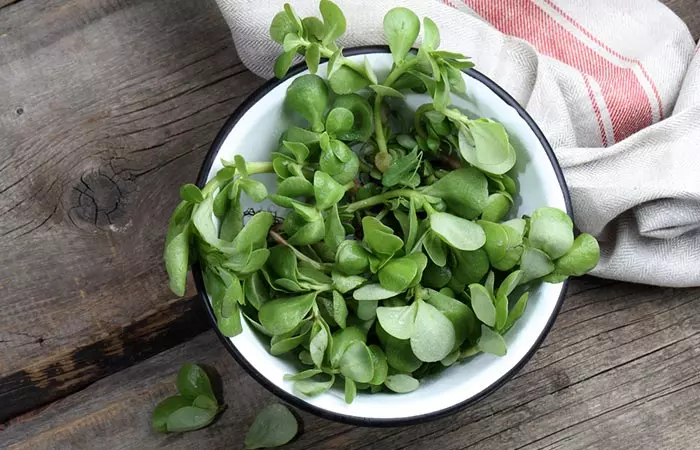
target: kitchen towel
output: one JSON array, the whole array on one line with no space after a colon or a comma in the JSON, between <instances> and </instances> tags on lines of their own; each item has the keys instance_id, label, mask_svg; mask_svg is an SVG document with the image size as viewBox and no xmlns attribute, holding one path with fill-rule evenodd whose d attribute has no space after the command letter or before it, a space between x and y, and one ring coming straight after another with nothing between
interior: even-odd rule
<instances>
[{"instance_id":1,"label":"kitchen towel","mask_svg":"<svg viewBox=\"0 0 700 450\"><path fill-rule=\"evenodd\" d=\"M348 32L338 43L344 47L385 43L382 25L383 15L392 7L405 5L421 17L431 17L439 26L443 48L471 56L478 69L506 89L539 124L555 151L570 189L577 228L597 236L601 245L601 261L592 274L605 278L674 287L700 286L700 54L684 22L657 0L457 0L433 1L336 0L348 19ZM269 24L276 13L282 10L283 1L216 0L231 29L238 53L246 66L261 77L272 77L273 61L282 49L268 37ZM317 0L293 0L292 5L301 16L319 15Z\"/></svg>"}]
</instances>

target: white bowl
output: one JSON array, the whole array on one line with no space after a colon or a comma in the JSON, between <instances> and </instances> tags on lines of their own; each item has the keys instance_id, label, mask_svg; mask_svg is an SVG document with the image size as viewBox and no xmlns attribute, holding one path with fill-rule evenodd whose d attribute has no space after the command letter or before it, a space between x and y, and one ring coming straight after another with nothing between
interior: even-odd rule
<instances>
[{"instance_id":1,"label":"white bowl","mask_svg":"<svg viewBox=\"0 0 700 450\"><path fill-rule=\"evenodd\" d=\"M424 379L418 389L409 394L380 393L374 394L360 392L352 404L346 404L342 390L336 388L314 398L300 396L293 391L292 382L282 379L285 374L300 371L294 359L284 359L268 354L269 345L243 320L243 333L233 338L218 335L236 360L260 383L284 400L300 408L330 419L357 425L381 426L410 424L443 416L469 404L498 388L523 366L538 347L553 324L565 294L566 283L541 285L532 290L523 316L505 336L508 352L502 357L481 353L434 376ZM466 98L452 96L453 104L468 113L497 120L504 125L518 154L516 169L520 194L516 200L516 215L529 214L540 206L554 206L571 213L570 202L564 179L551 148L535 123L517 102L491 80L474 70L463 73L467 86ZM309 72L303 66L296 66L284 80L270 80L241 104L224 126L207 155L198 179L198 185L203 186L222 166L220 159L233 160L234 154L241 154L249 161L267 161L272 151L276 150L279 137L290 124L282 108L286 90L294 78ZM353 60L360 61L366 56L381 78L391 69L392 59L385 46L347 49L344 53ZM211 319L215 325L212 308L206 292L199 267L194 267L197 288L204 300ZM414 108L430 100L426 95L412 94L407 96L407 102ZM274 173L258 177L274 192L276 183ZM319 66L319 75L325 76L326 63ZM275 209L274 204L266 203L261 207Z\"/></svg>"}]
</instances>

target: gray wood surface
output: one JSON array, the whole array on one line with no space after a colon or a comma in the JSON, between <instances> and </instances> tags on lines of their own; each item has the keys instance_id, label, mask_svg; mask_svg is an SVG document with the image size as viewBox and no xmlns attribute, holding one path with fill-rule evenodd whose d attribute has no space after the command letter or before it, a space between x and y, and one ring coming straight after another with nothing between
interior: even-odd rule
<instances>
[{"instance_id":1,"label":"gray wood surface","mask_svg":"<svg viewBox=\"0 0 700 450\"><path fill-rule=\"evenodd\" d=\"M178 186L194 180L205 155L219 128L239 103L262 81L243 68L237 56L228 30L213 0L23 0L0 9L0 258L0 421L83 387L98 378L193 337L208 326L197 314L191 316L191 327L173 335L170 325L183 317L175 311L192 310L199 302L173 299L162 262L162 248L168 216L178 201ZM148 344L142 353L126 351L137 338Z\"/></svg>"},{"instance_id":2,"label":"gray wood surface","mask_svg":"<svg viewBox=\"0 0 700 450\"><path fill-rule=\"evenodd\" d=\"M542 347L518 375L490 397L459 413L431 423L402 428L374 429L340 425L302 412L305 433L287 449L462 449L466 448L485 449L696 449L700 427L700 291L654 288L586 279L575 281L555 326ZM11 422L1 436L11 449L37 449L92 448L98 441L102 449L145 449L149 448L196 449L241 448L245 432L260 408L276 399L239 368L211 331L191 341L98 382L84 390L51 405L38 414ZM214 366L224 381L224 399L229 408L216 424L206 429L177 436L162 436L150 429L149 422L154 403L174 392L174 374L185 361Z\"/></svg>"},{"instance_id":3,"label":"gray wood surface","mask_svg":"<svg viewBox=\"0 0 700 450\"><path fill-rule=\"evenodd\" d=\"M273 398L239 368L210 332L181 345L206 327L197 298L176 299L169 293L160 258L168 212L177 203L177 186L193 180L208 147L228 114L262 81L243 69L214 0L0 0L0 312L0 422L53 400L66 397L0 425L0 448L150 448L167 445L177 448L237 448L256 411ZM289 448L543 448L698 449L700 401L700 289L670 290L585 279L574 283L553 332L523 371L494 395L463 412L440 421L403 429L363 429L334 424L303 413L306 433ZM184 436L159 436L148 428L151 406L172 391L173 374L185 360L214 365L224 377L229 408L216 426ZM700 35L700 0L665 0L688 24L696 40Z\"/></svg>"}]
</instances>

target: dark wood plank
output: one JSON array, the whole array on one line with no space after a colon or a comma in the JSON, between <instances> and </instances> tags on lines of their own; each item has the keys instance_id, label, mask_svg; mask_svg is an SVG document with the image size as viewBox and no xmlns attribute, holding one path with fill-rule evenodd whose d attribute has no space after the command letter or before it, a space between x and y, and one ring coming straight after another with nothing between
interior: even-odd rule
<instances>
[{"instance_id":1,"label":"dark wood plank","mask_svg":"<svg viewBox=\"0 0 700 450\"><path fill-rule=\"evenodd\" d=\"M0 9L0 203L0 405L0 421L80 388L98 378L190 338L205 325L194 316L191 330L181 333L182 313L193 309L192 301L178 300L169 292L161 258L165 228L170 211L177 202L178 185L193 181L211 141L232 110L262 81L244 69L234 50L230 34L213 0L24 0ZM132 349L140 339L147 351L122 356L117 349ZM169 331L168 323L181 324Z\"/></svg>"},{"instance_id":2,"label":"dark wood plank","mask_svg":"<svg viewBox=\"0 0 700 450\"><path fill-rule=\"evenodd\" d=\"M619 450L650 448L677 449L697 448L700 404L700 289L675 290L606 282L589 278L575 281L552 333L524 370L493 395L466 410L439 421L404 428L374 429L352 427L326 421L302 412L305 432L289 449L321 449L336 448L369 449L437 448L444 449L569 449L612 448ZM166 446L176 449L238 448L258 409L275 399L242 371L222 347L211 331L191 341L100 381L30 417L15 420L0 435L11 449L90 448L98 443L105 448L133 449ZM204 430L178 436L162 436L150 430L149 417L155 402L173 392L173 379L179 365L190 360L215 367L224 379L225 401L230 407L216 424Z\"/></svg>"}]
</instances>

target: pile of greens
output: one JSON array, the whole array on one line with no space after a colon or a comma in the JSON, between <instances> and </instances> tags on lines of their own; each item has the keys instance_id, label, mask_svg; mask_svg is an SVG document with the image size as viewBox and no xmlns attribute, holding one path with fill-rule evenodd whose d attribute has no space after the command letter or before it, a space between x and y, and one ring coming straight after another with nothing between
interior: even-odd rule
<instances>
[{"instance_id":1,"label":"pile of greens","mask_svg":"<svg viewBox=\"0 0 700 450\"><path fill-rule=\"evenodd\" d=\"M507 351L503 336L523 313L533 283L558 282L590 271L600 258L596 239L584 233L574 238L573 222L564 211L542 206L529 216L508 219L518 187L511 175L517 155L502 124L486 118L473 119L450 105L451 94L464 94L466 87L462 71L473 66L465 55L438 49L441 37L435 24L428 17L423 20L423 40L417 52L411 51L421 29L418 17L406 8L394 8L384 17L384 29L394 63L389 76L380 81L366 58L363 63L345 58L335 42L346 30L345 18L335 3L320 1L321 18L299 18L288 4L273 20L269 33L285 49L274 65L277 76L284 77L296 55L304 57L310 73L296 77L288 87L285 100L297 123L283 133L271 161L249 162L236 155L201 189L189 184L181 188L181 200L170 221L164 258L174 293L184 295L188 267L198 260L219 328L226 337L242 332L241 317L269 340L271 355L295 354L302 371L288 376L299 394L316 396L341 381L349 404L358 391L407 393L418 388L420 379L481 352L504 355ZM244 224L241 195L258 203L267 198L279 206L281 219L269 212L257 212ZM428 94L432 100L411 112L401 100L408 91ZM273 195L253 175L275 172L278 188ZM328 58L327 79L315 75L321 58Z\"/></svg>"}]
</instances>

